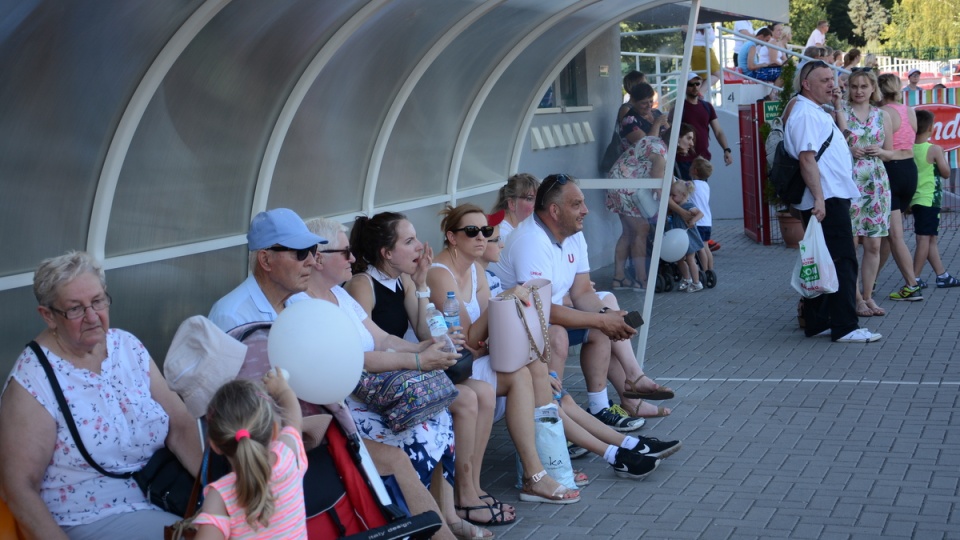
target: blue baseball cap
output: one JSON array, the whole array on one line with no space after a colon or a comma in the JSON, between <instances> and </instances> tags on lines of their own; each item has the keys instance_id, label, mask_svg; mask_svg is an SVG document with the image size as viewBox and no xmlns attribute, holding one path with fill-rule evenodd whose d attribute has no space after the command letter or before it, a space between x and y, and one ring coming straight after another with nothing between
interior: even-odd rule
<instances>
[{"instance_id":1,"label":"blue baseball cap","mask_svg":"<svg viewBox=\"0 0 960 540\"><path fill-rule=\"evenodd\" d=\"M249 250L254 251L268 248L275 245L296 249L305 249L317 244L328 244L327 239L310 232L300 217L292 210L285 208L278 208L258 213L252 220L247 237Z\"/></svg>"}]
</instances>

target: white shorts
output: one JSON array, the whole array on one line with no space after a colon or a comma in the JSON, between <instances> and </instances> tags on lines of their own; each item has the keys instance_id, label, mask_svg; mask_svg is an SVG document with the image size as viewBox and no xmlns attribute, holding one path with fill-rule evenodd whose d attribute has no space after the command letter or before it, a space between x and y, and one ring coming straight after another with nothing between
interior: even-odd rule
<instances>
[{"instance_id":1,"label":"white shorts","mask_svg":"<svg viewBox=\"0 0 960 540\"><path fill-rule=\"evenodd\" d=\"M489 360L489 354L478 359L474 360L471 378L488 383L494 388L495 394L497 387L497 372L491 368ZM497 397L494 412L494 422L498 421L504 417L505 411L506 397Z\"/></svg>"}]
</instances>

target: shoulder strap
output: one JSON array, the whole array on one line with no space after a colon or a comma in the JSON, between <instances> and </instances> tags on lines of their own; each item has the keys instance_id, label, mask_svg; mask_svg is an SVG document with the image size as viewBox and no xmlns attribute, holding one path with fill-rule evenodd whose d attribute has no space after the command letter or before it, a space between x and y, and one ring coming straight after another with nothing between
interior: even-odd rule
<instances>
[{"instance_id":1,"label":"shoulder strap","mask_svg":"<svg viewBox=\"0 0 960 540\"><path fill-rule=\"evenodd\" d=\"M52 387L60 409L78 450L91 467L92 467L101 474L108 477L120 479L127 479L133 476L133 472L123 473L116 473L110 472L101 467L91 456L87 451L81 439L74 421L58 381L50 363L43 351L35 341L31 341L28 345L37 357L40 364L43 368Z\"/></svg>"},{"instance_id":2,"label":"shoulder strap","mask_svg":"<svg viewBox=\"0 0 960 540\"><path fill-rule=\"evenodd\" d=\"M831 145L832 139L834 135L834 132L831 128L831 133L827 140L823 144L818 152L815 157L815 161L818 161L826 149Z\"/></svg>"}]
</instances>

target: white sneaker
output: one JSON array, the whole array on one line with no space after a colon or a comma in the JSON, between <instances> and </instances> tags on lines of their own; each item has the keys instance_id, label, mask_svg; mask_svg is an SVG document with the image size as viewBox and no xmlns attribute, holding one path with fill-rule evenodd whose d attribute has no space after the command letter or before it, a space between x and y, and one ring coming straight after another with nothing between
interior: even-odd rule
<instances>
[{"instance_id":1,"label":"white sneaker","mask_svg":"<svg viewBox=\"0 0 960 540\"><path fill-rule=\"evenodd\" d=\"M836 341L838 343L865 343L874 342L880 340L882 336L878 333L873 333L865 328L860 328L849 333Z\"/></svg>"},{"instance_id":2,"label":"white sneaker","mask_svg":"<svg viewBox=\"0 0 960 540\"><path fill-rule=\"evenodd\" d=\"M678 287L678 291L686 291L692 284L692 280L682 279Z\"/></svg>"},{"instance_id":3,"label":"white sneaker","mask_svg":"<svg viewBox=\"0 0 960 540\"><path fill-rule=\"evenodd\" d=\"M701 283L690 283L687 288L686 292L691 293L698 292L704 289L704 286L701 281Z\"/></svg>"}]
</instances>

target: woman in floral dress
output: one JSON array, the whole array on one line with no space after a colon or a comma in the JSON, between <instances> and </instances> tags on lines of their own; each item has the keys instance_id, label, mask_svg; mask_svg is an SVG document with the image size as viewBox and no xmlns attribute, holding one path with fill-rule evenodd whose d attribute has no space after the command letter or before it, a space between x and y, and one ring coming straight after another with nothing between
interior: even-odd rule
<instances>
[{"instance_id":1,"label":"woman in floral dress","mask_svg":"<svg viewBox=\"0 0 960 540\"><path fill-rule=\"evenodd\" d=\"M861 196L852 202L850 210L855 244L863 245L861 272L862 294L858 290L857 311L859 316L883 316L886 312L877 305L872 297L872 292L879 268L880 238L888 236L891 205L889 180L883 161L892 153L892 137L890 119L886 112L871 105L871 98L879 99L878 87L875 74L871 71L853 71L848 80L848 101L844 107L847 128L845 134L853 156L853 176Z\"/></svg>"},{"instance_id":2,"label":"woman in floral dress","mask_svg":"<svg viewBox=\"0 0 960 540\"><path fill-rule=\"evenodd\" d=\"M665 162L666 148L660 135L668 126L667 117L652 106L655 95L654 89L648 83L640 83L630 89L630 100L625 112L618 118L622 154L607 175L611 178L639 178L662 177ZM635 203L631 202L635 189L618 189L607 191L606 206L620 217L622 231L615 248L615 273L613 279L613 289L643 289L646 281L646 239L649 229L647 219L653 215L646 215ZM634 264L634 278L625 277L625 263L629 256Z\"/></svg>"}]
</instances>

